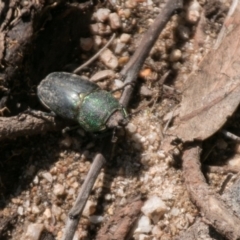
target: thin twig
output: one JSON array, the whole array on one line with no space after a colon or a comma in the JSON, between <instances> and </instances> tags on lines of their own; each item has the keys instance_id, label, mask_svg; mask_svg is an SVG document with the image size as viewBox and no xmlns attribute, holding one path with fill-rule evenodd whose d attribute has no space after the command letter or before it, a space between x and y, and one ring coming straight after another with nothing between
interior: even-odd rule
<instances>
[{"instance_id":1,"label":"thin twig","mask_svg":"<svg viewBox=\"0 0 240 240\"><path fill-rule=\"evenodd\" d=\"M87 201L93 186L96 180L96 176L98 176L101 170L101 169L105 162L105 158L101 154L97 154L93 162L86 178L81 188L81 190L74 205L71 210L70 209L68 220L67 218L66 228L62 239L65 240L72 240L81 216L83 210Z\"/></svg>"},{"instance_id":2,"label":"thin twig","mask_svg":"<svg viewBox=\"0 0 240 240\"><path fill-rule=\"evenodd\" d=\"M236 135L234 135L234 134L229 132L225 130L221 130L221 133L226 137L236 142L240 143L240 137Z\"/></svg>"},{"instance_id":3,"label":"thin twig","mask_svg":"<svg viewBox=\"0 0 240 240\"><path fill-rule=\"evenodd\" d=\"M136 83L136 81L139 72L142 67L144 62L148 55L155 42L159 36L161 32L169 20L175 10L182 8L182 0L174 1L176 0L169 0L161 12L157 17L154 22L151 26L145 33L142 39L140 44L134 54L126 65L120 73L124 78L126 83L132 83L126 87L121 97L120 102L124 107L127 107Z\"/></svg>"},{"instance_id":4,"label":"thin twig","mask_svg":"<svg viewBox=\"0 0 240 240\"><path fill-rule=\"evenodd\" d=\"M91 58L86 62L74 70L73 73L77 74L78 73L84 68L90 64L97 59L100 55L112 42L115 38L116 36L115 32L105 46L101 49Z\"/></svg>"}]
</instances>

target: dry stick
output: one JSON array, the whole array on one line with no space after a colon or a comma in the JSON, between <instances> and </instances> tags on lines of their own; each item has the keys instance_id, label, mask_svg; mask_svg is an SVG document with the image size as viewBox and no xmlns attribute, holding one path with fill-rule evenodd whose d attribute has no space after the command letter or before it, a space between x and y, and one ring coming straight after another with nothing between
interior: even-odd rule
<instances>
[{"instance_id":1,"label":"dry stick","mask_svg":"<svg viewBox=\"0 0 240 240\"><path fill-rule=\"evenodd\" d=\"M30 114L24 113L20 114L17 116L6 118L8 117L1 117L0 120L0 141L9 138L13 138L11 139L21 136L29 136L31 135L44 133L50 131L58 131L62 129L64 125L62 122L57 122L54 117L50 116L45 116L42 112L38 111L35 111Z\"/></svg>"},{"instance_id":2,"label":"dry stick","mask_svg":"<svg viewBox=\"0 0 240 240\"><path fill-rule=\"evenodd\" d=\"M125 88L121 98L120 103L126 108L130 100L131 96L136 80L138 73L142 66L151 49L158 37L161 32L175 10L182 7L182 0L177 1L175 0L169 0L166 4L162 12L158 16L153 24L145 34L138 48L132 57L129 62L121 73L125 77L125 83L130 83L130 85ZM92 186L98 177L98 173L105 162L105 158L102 154L98 154L94 159L92 164L97 167L97 170L89 172L85 181L77 198L77 201L74 206L70 211L65 230L62 240L72 240L82 213L83 209L85 205L91 190ZM99 158L102 159L98 164L96 161L99 161ZM87 179L91 179L91 183L88 182ZM92 166L91 169L95 168ZM73 71L76 72L77 70ZM83 189L86 188L87 190Z\"/></svg>"},{"instance_id":3,"label":"dry stick","mask_svg":"<svg viewBox=\"0 0 240 240\"><path fill-rule=\"evenodd\" d=\"M120 100L120 102L124 107L128 107L127 106L131 97L132 92L133 92L137 77L140 70L152 47L175 10L182 8L182 0L169 0L161 12L157 17L154 22L151 26L145 33L142 39L140 44L134 54L124 68L120 73L125 79L124 84L132 83L125 87L125 89Z\"/></svg>"},{"instance_id":4,"label":"dry stick","mask_svg":"<svg viewBox=\"0 0 240 240\"><path fill-rule=\"evenodd\" d=\"M63 238L62 239L68 240L72 240L81 216L82 212L87 201L93 186L96 180L96 175L97 177L100 172L102 167L105 162L105 158L101 154L97 154L95 157L87 176L83 184L80 192L78 195L77 199L69 213L69 216L67 220L66 227Z\"/></svg>"},{"instance_id":5,"label":"dry stick","mask_svg":"<svg viewBox=\"0 0 240 240\"><path fill-rule=\"evenodd\" d=\"M90 64L99 57L102 52L110 45L115 38L116 34L114 33L111 38L103 48L99 51L91 58L86 62L73 71L73 73L77 74L78 73L84 68Z\"/></svg>"},{"instance_id":6,"label":"dry stick","mask_svg":"<svg viewBox=\"0 0 240 240\"><path fill-rule=\"evenodd\" d=\"M225 130L221 130L221 133L226 137L232 140L238 142L236 143L240 143L240 137L232 133Z\"/></svg>"},{"instance_id":7,"label":"dry stick","mask_svg":"<svg viewBox=\"0 0 240 240\"><path fill-rule=\"evenodd\" d=\"M221 199L220 196L215 193L209 187L201 171L200 156L201 149L198 145L184 151L182 159L183 163L183 170L185 181L186 186L191 199L197 207L201 209L201 213L217 231L229 239L232 240L240 239L240 219L234 215L231 209L229 209Z\"/></svg>"}]
</instances>

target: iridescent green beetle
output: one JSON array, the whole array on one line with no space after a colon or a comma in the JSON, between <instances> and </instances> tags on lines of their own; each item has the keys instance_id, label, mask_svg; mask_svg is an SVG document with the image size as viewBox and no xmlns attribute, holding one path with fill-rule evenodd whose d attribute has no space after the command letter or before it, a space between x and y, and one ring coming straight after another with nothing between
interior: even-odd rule
<instances>
[{"instance_id":1,"label":"iridescent green beetle","mask_svg":"<svg viewBox=\"0 0 240 240\"><path fill-rule=\"evenodd\" d=\"M113 96L108 92L100 89L98 85L94 83L84 79L77 75L63 72L53 72L44 79L42 80L37 89L37 93L40 100L43 104L45 106L56 114L64 118L74 120L78 122L82 128L89 132L96 132L103 131L109 128L114 128L126 124L127 120L127 115L125 110Z\"/></svg>"}]
</instances>

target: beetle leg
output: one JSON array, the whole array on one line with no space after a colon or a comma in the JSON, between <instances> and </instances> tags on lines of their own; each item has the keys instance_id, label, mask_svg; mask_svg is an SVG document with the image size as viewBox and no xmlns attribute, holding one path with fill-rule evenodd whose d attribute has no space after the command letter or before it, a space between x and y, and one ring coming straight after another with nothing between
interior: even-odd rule
<instances>
[{"instance_id":1,"label":"beetle leg","mask_svg":"<svg viewBox=\"0 0 240 240\"><path fill-rule=\"evenodd\" d=\"M118 88L111 91L111 93L113 93L120 90L124 89L127 85L132 85L134 84L130 82L123 85L123 86Z\"/></svg>"},{"instance_id":2,"label":"beetle leg","mask_svg":"<svg viewBox=\"0 0 240 240\"><path fill-rule=\"evenodd\" d=\"M70 131L80 128L80 127L81 126L77 125L73 127L64 127L66 128L62 129L62 133L63 135Z\"/></svg>"}]
</instances>

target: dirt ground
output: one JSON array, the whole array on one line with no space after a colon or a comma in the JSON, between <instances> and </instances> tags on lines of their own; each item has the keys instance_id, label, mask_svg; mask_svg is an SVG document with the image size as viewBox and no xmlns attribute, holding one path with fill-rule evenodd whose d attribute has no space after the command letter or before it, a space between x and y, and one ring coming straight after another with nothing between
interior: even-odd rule
<instances>
[{"instance_id":1,"label":"dirt ground","mask_svg":"<svg viewBox=\"0 0 240 240\"><path fill-rule=\"evenodd\" d=\"M212 1L198 0L195 15L191 16L189 12L191 1L186 1L183 11L176 12L172 17L149 54L139 75L137 87L127 112L131 113L130 121L121 135L112 160L107 163L99 176L88 201L74 239L100 239L98 233L108 221L122 209L138 199L145 201L155 196L163 202L162 213L153 218L149 218L143 213L138 214L137 219L128 231L128 239L159 239L164 240L177 238L199 219L199 211L189 198L182 174L180 157L173 157L161 148L162 133L167 121L163 119L180 103L185 81L191 72L196 70L199 63L212 46L219 32L230 5L229 1ZM102 56L81 71L80 75L89 78L100 71L110 69L111 74L98 82L100 87L109 91L119 87L119 82L114 80L111 72L118 73L130 58L137 47L144 33L152 23L164 5L162 0L136 0L99 2L90 4L73 1L53 1L11 0L0 3L1 16L0 49L0 105L2 117L12 117L31 109L46 111L37 98L36 88L40 81L48 74L55 71L64 71L71 72L101 49L115 32L116 37L109 48L117 62L114 67ZM24 134L20 137L2 140L0 146L0 239L28 239L28 227L34 225L34 231L40 231L37 237L29 239L61 239L68 213L84 180L101 141L80 130L64 133L54 131L30 136ZM233 174L223 174L209 170L209 166L223 166L230 160L237 161L240 149L237 143L224 137L221 133L217 133L203 142L202 163L205 176L209 185L217 192L221 192L226 181L236 178ZM239 136L239 111L237 111L224 127ZM211 233L208 237L198 239L225 239L210 228ZM100 9L110 9L106 12L107 18L96 11ZM160 80L169 71L168 76L163 85ZM117 20L110 20L108 15L114 13ZM121 93L117 91L114 96L119 98ZM13 14L8 15L10 8Z\"/></svg>"}]
</instances>

